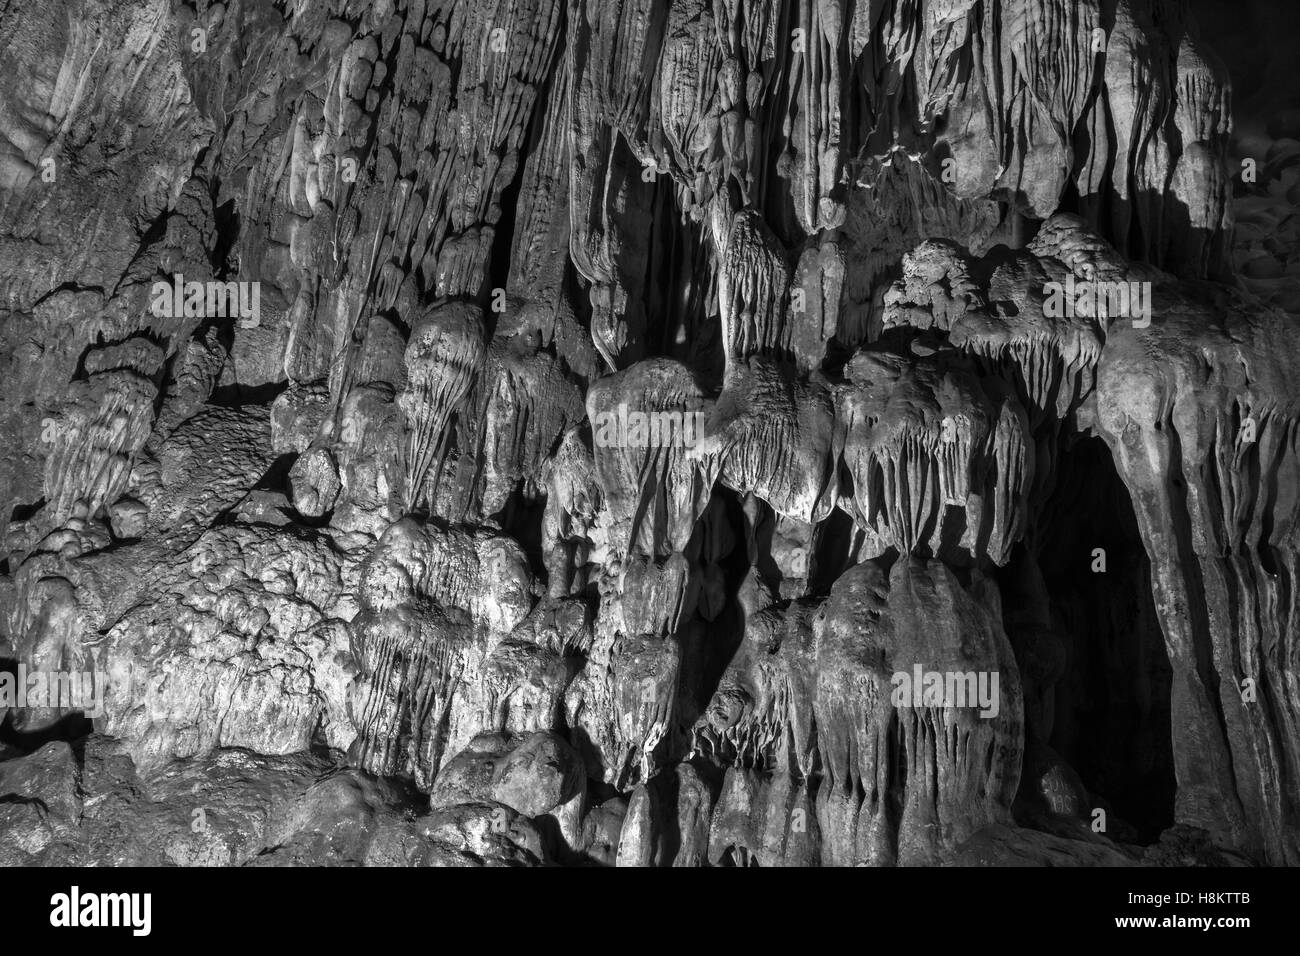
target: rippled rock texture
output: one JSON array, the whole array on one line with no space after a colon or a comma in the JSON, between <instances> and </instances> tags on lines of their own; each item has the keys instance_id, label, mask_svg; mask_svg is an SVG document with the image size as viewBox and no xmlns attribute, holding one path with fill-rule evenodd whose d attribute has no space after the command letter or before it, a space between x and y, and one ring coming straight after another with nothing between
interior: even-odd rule
<instances>
[{"instance_id":1,"label":"rippled rock texture","mask_svg":"<svg viewBox=\"0 0 1300 956\"><path fill-rule=\"evenodd\" d=\"M0 862L8 864L790 866L1300 864L1300 258L1300 100L1211 0L1000 0L0 0ZM1264 4L1240 21L1267 33ZM1239 60L1248 97L1234 108Z\"/></svg>"}]
</instances>

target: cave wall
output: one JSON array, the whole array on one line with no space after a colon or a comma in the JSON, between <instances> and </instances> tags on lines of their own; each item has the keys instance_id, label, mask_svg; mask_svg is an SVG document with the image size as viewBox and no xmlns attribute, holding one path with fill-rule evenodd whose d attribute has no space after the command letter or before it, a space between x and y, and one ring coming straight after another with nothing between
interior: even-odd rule
<instances>
[{"instance_id":1,"label":"cave wall","mask_svg":"<svg viewBox=\"0 0 1300 956\"><path fill-rule=\"evenodd\" d=\"M1300 862L1300 653L1297 649L1297 361L1288 255L1257 250L1291 183L1284 119L1250 183L1239 160L1262 142L1235 134L1231 75L1188 3L1163 0L206 0L6 0L0 17L0 395L0 662L5 673L93 674L94 706L0 697L0 791L53 806L53 825L17 800L0 808L5 863L77 862L698 865L920 865L1003 862ZM910 675L970 675L984 700L896 693ZM1124 301L1073 297L1091 287L1124 290Z\"/></svg>"}]
</instances>

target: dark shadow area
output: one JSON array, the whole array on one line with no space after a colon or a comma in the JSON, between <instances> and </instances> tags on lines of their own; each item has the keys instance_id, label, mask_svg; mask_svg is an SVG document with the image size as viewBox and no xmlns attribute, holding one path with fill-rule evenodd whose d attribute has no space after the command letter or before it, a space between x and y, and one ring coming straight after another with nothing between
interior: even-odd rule
<instances>
[{"instance_id":1,"label":"dark shadow area","mask_svg":"<svg viewBox=\"0 0 1300 956\"><path fill-rule=\"evenodd\" d=\"M269 406L287 387L288 382L274 382L260 386L246 387L235 384L220 386L214 390L209 400L209 404L222 407L235 408L247 405L260 406Z\"/></svg>"},{"instance_id":2,"label":"dark shadow area","mask_svg":"<svg viewBox=\"0 0 1300 956\"><path fill-rule=\"evenodd\" d=\"M1047 737L1051 749L1071 766L1094 799L1089 811L1099 806L1135 827L1138 843L1154 842L1160 831L1173 824L1175 789L1172 752L1170 699L1172 674L1151 593L1150 566L1127 493L1113 465L1108 448L1099 438L1078 439L1063 449L1057 471L1057 487L1043 514L1037 557L1050 602L1051 629L1063 644L1063 670L1046 703Z\"/></svg>"}]
</instances>

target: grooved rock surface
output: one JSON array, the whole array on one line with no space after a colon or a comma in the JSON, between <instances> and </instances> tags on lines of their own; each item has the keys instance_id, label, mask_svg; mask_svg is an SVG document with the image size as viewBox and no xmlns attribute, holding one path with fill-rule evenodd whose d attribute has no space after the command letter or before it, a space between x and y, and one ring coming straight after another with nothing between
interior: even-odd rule
<instances>
[{"instance_id":1,"label":"grooved rock surface","mask_svg":"<svg viewBox=\"0 0 1300 956\"><path fill-rule=\"evenodd\" d=\"M1286 44L1249 39L1218 0L142 0L0 0L0 607L0 862L6 865L361 866L1120 866L1300 864L1300 122Z\"/></svg>"}]
</instances>

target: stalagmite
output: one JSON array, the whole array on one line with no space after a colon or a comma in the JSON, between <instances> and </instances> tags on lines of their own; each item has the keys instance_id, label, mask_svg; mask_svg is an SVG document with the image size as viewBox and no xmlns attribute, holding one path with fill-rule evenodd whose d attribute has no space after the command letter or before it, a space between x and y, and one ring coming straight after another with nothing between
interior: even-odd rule
<instances>
[{"instance_id":1,"label":"stalagmite","mask_svg":"<svg viewBox=\"0 0 1300 956\"><path fill-rule=\"evenodd\" d=\"M398 402L405 418L408 434L405 450L405 504L409 510L427 499L426 480L436 486L446 451L450 421L467 395L485 359L484 338L480 320L474 308L458 301L433 309L414 325L406 353L407 381Z\"/></svg>"},{"instance_id":2,"label":"stalagmite","mask_svg":"<svg viewBox=\"0 0 1300 956\"><path fill-rule=\"evenodd\" d=\"M1247 0L197 0L0 2L0 737L0 863L55 865L763 866L1300 864L1299 527L1300 114L1287 81L1296 14ZM18 695L18 674L65 696Z\"/></svg>"}]
</instances>

